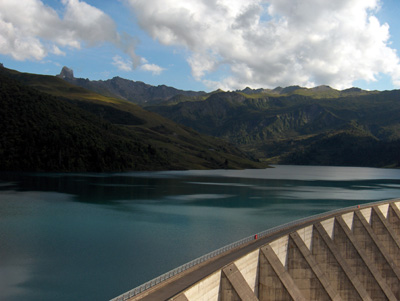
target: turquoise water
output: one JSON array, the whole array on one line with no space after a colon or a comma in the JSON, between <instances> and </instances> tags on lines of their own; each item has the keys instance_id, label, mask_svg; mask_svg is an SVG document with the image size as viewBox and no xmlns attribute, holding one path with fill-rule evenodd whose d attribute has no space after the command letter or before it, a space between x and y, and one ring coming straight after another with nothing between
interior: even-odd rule
<instances>
[{"instance_id":1,"label":"turquoise water","mask_svg":"<svg viewBox=\"0 0 400 301\"><path fill-rule=\"evenodd\" d=\"M334 167L278 166L272 169L231 171L224 170L208 171L179 171L111 174L48 174L44 173L20 174L0 173L0 300L108 300L190 260L242 238L275 226L304 217L335 209L363 203L400 197L400 170L364 168Z\"/></svg>"}]
</instances>

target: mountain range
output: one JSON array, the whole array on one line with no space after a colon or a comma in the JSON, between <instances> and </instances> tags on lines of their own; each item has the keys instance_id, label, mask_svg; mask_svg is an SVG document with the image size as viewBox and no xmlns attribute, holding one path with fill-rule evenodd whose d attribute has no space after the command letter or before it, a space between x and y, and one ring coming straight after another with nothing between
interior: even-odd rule
<instances>
[{"instance_id":1,"label":"mountain range","mask_svg":"<svg viewBox=\"0 0 400 301\"><path fill-rule=\"evenodd\" d=\"M306 88L298 86L280 87L273 89L252 89L248 87L242 90L228 92L220 90L209 93L178 90L164 86L152 87L139 97L125 98L148 110L193 129L201 133L220 138L235 145L243 151L264 162L275 164L338 165L353 166L398 167L400 162L400 91L366 91L355 87L341 91L324 85L313 88ZM113 90L107 88L116 78L106 82L96 81L97 91L106 90L112 95L134 95L134 93L125 89L139 83L125 80L126 85ZM171 91L162 97L152 98L154 94L160 95L163 90ZM83 82L72 77L68 81L78 83Z\"/></svg>"},{"instance_id":2,"label":"mountain range","mask_svg":"<svg viewBox=\"0 0 400 301\"><path fill-rule=\"evenodd\" d=\"M140 105L155 104L165 101L177 95L193 97L201 96L206 94L205 92L185 91L162 85L158 86L154 86L138 81L127 80L120 77L115 77L111 79L103 81L104 80L93 81L81 78L75 78L74 75L73 70L64 66L57 77L61 78L70 83L95 92L101 94L126 100Z\"/></svg>"},{"instance_id":3,"label":"mountain range","mask_svg":"<svg viewBox=\"0 0 400 301\"><path fill-rule=\"evenodd\" d=\"M149 85L142 82L125 79L117 77L107 80L98 80L92 81L88 79L76 78L72 69L64 66L61 71L57 76L72 84L82 87L100 94L123 99L142 106L149 106L157 104L167 105L188 101L199 101L207 99L212 94L224 91L218 90L211 93L207 93L203 91L186 91L163 85L155 86ZM300 86L278 87L271 89L252 89L248 87L242 90L238 90L234 92L240 93L252 98L299 95L308 96L314 98L335 98L349 96L357 96L375 93L378 91L373 92L362 90L358 88L352 88L341 91L333 89L328 86L324 85L309 89Z\"/></svg>"},{"instance_id":4,"label":"mountain range","mask_svg":"<svg viewBox=\"0 0 400 301\"><path fill-rule=\"evenodd\" d=\"M105 81L91 81L87 79L75 78L71 69L64 67L57 77L25 74L3 68L9 78L28 89L34 89L38 93L44 93L97 118L128 141L139 144L145 159L140 165L131 165L126 169L244 168L264 167L268 164L287 164L400 167L400 91L369 91L353 88L340 91L327 86L319 86L311 89L298 86L270 89L246 89L234 91L217 90L211 93L181 90L165 86L152 86L144 83L116 77ZM122 144L107 139L113 146ZM149 158L151 154L157 154L157 158ZM133 140L125 135L135 135ZM124 169L122 162L117 169ZM99 131L100 137L105 124Z\"/></svg>"},{"instance_id":5,"label":"mountain range","mask_svg":"<svg viewBox=\"0 0 400 301\"><path fill-rule=\"evenodd\" d=\"M58 77L23 73L0 66L0 147L0 171L94 171L98 172L109 171L144 170L257 168L267 167L229 143L219 139L201 134L187 127L182 126L159 115L145 110L138 106L123 99L102 95L69 83Z\"/></svg>"}]
</instances>

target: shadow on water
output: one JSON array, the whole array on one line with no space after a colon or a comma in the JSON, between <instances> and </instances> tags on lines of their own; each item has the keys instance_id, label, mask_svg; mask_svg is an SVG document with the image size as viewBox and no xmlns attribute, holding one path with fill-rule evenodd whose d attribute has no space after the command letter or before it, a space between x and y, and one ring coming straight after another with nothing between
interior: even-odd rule
<instances>
[{"instance_id":1,"label":"shadow on water","mask_svg":"<svg viewBox=\"0 0 400 301\"><path fill-rule=\"evenodd\" d=\"M0 173L0 191L14 190L18 192L52 192L70 195L72 201L99 206L123 213L133 215L136 221L160 223L186 224L188 212L192 212L190 208L200 208L241 209L252 210L249 214L261 216L279 215L291 220L331 210L368 202L399 197L400 193L400 179L394 179L328 180L308 179L304 180L238 177L229 177L204 175L196 175L169 172L169 173L84 174L40 173Z\"/></svg>"},{"instance_id":2,"label":"shadow on water","mask_svg":"<svg viewBox=\"0 0 400 301\"><path fill-rule=\"evenodd\" d=\"M324 206L324 200L344 203L335 205L346 205L345 202L355 203L396 197L400 189L400 179L335 181L329 180L287 180L277 179L231 178L204 176L176 175L172 174L151 176L147 175L143 176L139 173L130 175L106 174L57 174L35 173L0 173L0 190L55 192L72 195L74 201L100 205L111 205L122 210L132 210L131 204L143 204L200 206L230 208L260 208L278 203L284 203L290 205L306 201Z\"/></svg>"}]
</instances>

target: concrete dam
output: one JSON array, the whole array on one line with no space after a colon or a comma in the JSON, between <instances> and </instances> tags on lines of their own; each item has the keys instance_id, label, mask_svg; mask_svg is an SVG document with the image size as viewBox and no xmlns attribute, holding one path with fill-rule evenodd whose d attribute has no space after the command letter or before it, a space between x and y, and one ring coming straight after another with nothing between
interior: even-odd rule
<instances>
[{"instance_id":1,"label":"concrete dam","mask_svg":"<svg viewBox=\"0 0 400 301\"><path fill-rule=\"evenodd\" d=\"M146 283L141 286L113 299L113 301L128 300L174 300L178 301L207 300L373 300L400 300L400 199L396 199L351 207L333 211L297 221L262 232L210 253Z\"/></svg>"}]
</instances>

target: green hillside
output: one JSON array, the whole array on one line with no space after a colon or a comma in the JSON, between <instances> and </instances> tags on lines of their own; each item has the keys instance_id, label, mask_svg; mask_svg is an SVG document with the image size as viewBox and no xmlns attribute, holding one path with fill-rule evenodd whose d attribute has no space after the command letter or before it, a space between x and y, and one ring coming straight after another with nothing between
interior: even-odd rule
<instances>
[{"instance_id":1,"label":"green hillside","mask_svg":"<svg viewBox=\"0 0 400 301\"><path fill-rule=\"evenodd\" d=\"M59 171L106 171L229 168L255 168L267 166L256 161L232 145L215 138L202 135L189 128L183 127L156 114L146 111L131 103L120 99L103 96L68 83L57 77L21 73L4 68L0 68L0 153L0 170Z\"/></svg>"},{"instance_id":2,"label":"green hillside","mask_svg":"<svg viewBox=\"0 0 400 301\"><path fill-rule=\"evenodd\" d=\"M225 139L261 160L269 163L330 165L396 167L400 165L400 153L398 149L400 142L400 91L368 92L355 88L341 91L323 98L323 93L331 93L333 89L325 87L312 91L295 87L286 91L291 95L280 95L275 97L254 93L247 94L242 92L222 92L213 94L203 101L185 102L167 106L155 106L146 108L177 122L204 133ZM312 92L317 94L307 95Z\"/></svg>"},{"instance_id":3,"label":"green hillside","mask_svg":"<svg viewBox=\"0 0 400 301\"><path fill-rule=\"evenodd\" d=\"M283 88L282 87L278 87L274 89L256 89L246 88L242 90L237 90L236 92L243 95L248 98L253 98L253 99L269 97L286 97L294 95L298 95L305 96L315 99L333 99L341 97L354 96L358 96L374 94L380 93L377 91L367 91L357 88L351 88L343 90L337 90L325 85L321 85L313 88L306 88L298 86L291 86Z\"/></svg>"}]
</instances>

